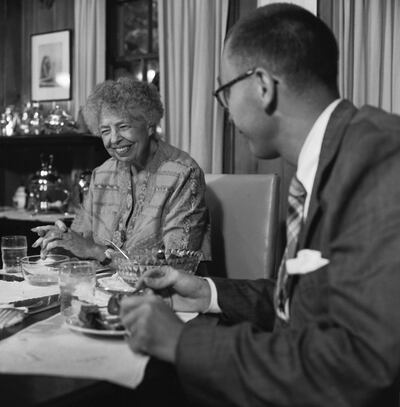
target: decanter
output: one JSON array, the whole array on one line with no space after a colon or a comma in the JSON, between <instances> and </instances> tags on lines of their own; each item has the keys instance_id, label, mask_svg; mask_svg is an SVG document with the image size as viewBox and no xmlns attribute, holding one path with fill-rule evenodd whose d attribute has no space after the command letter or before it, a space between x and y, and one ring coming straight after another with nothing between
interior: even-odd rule
<instances>
[{"instance_id":1,"label":"decanter","mask_svg":"<svg viewBox=\"0 0 400 407\"><path fill-rule=\"evenodd\" d=\"M29 196L28 199L28 209L36 213L39 212L49 212L54 211L61 212L65 212L70 194L63 181L56 171L53 167L53 155L51 154L47 156L41 153L41 169L36 172L30 179L28 183Z\"/></svg>"}]
</instances>

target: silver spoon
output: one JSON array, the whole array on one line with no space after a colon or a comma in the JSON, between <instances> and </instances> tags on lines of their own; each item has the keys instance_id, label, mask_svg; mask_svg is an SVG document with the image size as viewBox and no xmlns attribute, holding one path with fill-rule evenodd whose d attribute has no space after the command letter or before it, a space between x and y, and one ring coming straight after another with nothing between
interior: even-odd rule
<instances>
[{"instance_id":1,"label":"silver spoon","mask_svg":"<svg viewBox=\"0 0 400 407\"><path fill-rule=\"evenodd\" d=\"M108 243L109 243L116 249L128 260L130 260L127 254L114 243L110 240L106 239L103 239Z\"/></svg>"}]
</instances>

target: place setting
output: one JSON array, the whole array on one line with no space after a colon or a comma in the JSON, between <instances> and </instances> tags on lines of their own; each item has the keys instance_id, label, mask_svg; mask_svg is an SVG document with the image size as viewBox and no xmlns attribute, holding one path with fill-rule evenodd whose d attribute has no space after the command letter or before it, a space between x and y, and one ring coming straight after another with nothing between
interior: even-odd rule
<instances>
[{"instance_id":1,"label":"place setting","mask_svg":"<svg viewBox=\"0 0 400 407\"><path fill-rule=\"evenodd\" d=\"M115 268L98 274L96 262L57 257L51 254L43 260L38 256L26 256L21 259L20 266L24 281L18 282L0 281L0 292L10 292L9 288L5 289L2 283L13 288L7 299L10 303L0 306L0 316L3 308L11 309L19 315L20 320L14 319L16 325L32 313L51 307L59 307L60 312L30 325L3 340L0 349L0 356L2 363L0 370L9 373L29 373L72 377L82 377L106 380L134 389L142 380L149 357L131 351L124 340L128 335L120 321L119 312L120 302L125 295L145 295L145 289L136 285L145 271L157 270L162 274L171 266L188 273L194 273L201 259L200 252L177 250L138 250L127 258L120 256L115 259ZM185 322L196 316L196 313L176 313ZM47 345L43 349L44 339Z\"/></svg>"},{"instance_id":2,"label":"place setting","mask_svg":"<svg viewBox=\"0 0 400 407\"><path fill-rule=\"evenodd\" d=\"M168 250L152 249L139 249L129 256L117 246L119 254L115 257L114 268L98 266L97 262L80 260L59 254L49 254L44 258L40 255L27 255L26 236L7 236L2 238L2 256L5 275L15 277L0 281L1 300L0 307L0 330L21 323L27 316L58 307L65 323L72 331L90 335L109 337L122 337L126 334L119 318L119 303L125 295L143 295L143 289L137 287L137 282L146 271L157 270L162 273L170 267L189 273L195 272L201 259L201 252L173 249Z\"/></svg>"},{"instance_id":3,"label":"place setting","mask_svg":"<svg viewBox=\"0 0 400 407\"><path fill-rule=\"evenodd\" d=\"M60 279L61 311L67 324L72 330L92 335L115 336L122 336L126 333L119 319L119 304L122 298L127 295L143 295L142 287L137 287L137 283L142 275L148 270L157 270L162 273L165 268L172 267L190 273L195 272L201 259L201 254L195 251L177 250L138 250L129 258L128 256L116 257L117 266L115 271L93 279L93 273L88 270L79 278L80 272L71 262L71 267L67 272L64 265L60 270ZM76 267L90 267L80 262L81 266L77 263Z\"/></svg>"}]
</instances>

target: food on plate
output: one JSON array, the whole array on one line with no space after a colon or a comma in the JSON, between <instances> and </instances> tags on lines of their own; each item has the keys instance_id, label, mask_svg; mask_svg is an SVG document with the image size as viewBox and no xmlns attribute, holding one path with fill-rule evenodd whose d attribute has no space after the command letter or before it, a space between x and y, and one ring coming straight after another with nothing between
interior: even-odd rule
<instances>
[{"instance_id":1,"label":"food on plate","mask_svg":"<svg viewBox=\"0 0 400 407\"><path fill-rule=\"evenodd\" d=\"M100 324L98 320L101 319L101 315L99 307L97 305L88 303L89 304L82 303L78 317L85 327L95 329L102 329L102 325Z\"/></svg>"},{"instance_id":2,"label":"food on plate","mask_svg":"<svg viewBox=\"0 0 400 407\"><path fill-rule=\"evenodd\" d=\"M98 330L124 330L123 326L118 315L111 315L101 309L98 305L89 303L82 303L78 317L80 322L83 327Z\"/></svg>"}]
</instances>

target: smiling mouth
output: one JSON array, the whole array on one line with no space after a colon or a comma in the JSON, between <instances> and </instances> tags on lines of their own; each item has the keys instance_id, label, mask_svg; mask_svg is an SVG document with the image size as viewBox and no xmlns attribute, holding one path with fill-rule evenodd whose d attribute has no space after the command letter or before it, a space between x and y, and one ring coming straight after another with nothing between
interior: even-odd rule
<instances>
[{"instance_id":1,"label":"smiling mouth","mask_svg":"<svg viewBox=\"0 0 400 407\"><path fill-rule=\"evenodd\" d=\"M130 150L135 144L134 142L133 144L120 147L115 147L113 148L116 153L120 155L123 155L130 151Z\"/></svg>"}]
</instances>

